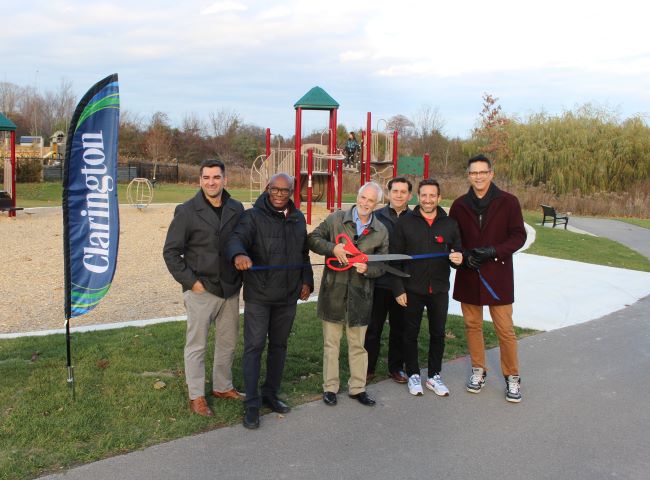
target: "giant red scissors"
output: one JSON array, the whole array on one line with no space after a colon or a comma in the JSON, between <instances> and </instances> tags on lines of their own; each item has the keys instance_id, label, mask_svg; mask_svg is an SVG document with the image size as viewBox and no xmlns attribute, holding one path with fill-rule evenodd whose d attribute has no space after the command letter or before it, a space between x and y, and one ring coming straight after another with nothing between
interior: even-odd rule
<instances>
[{"instance_id":1,"label":"giant red scissors","mask_svg":"<svg viewBox=\"0 0 650 480\"><path fill-rule=\"evenodd\" d=\"M395 260L412 260L411 255L399 254L366 254L358 249L354 243L346 233L341 233L336 236L335 240L336 244L343 243L345 252L348 257L348 264L341 264L336 257L330 257L326 259L326 263L327 267L335 271L344 271L353 267L353 264L358 263L381 262ZM387 272L394 274L401 277L409 277L410 275L388 265L382 263L382 268Z\"/></svg>"}]
</instances>

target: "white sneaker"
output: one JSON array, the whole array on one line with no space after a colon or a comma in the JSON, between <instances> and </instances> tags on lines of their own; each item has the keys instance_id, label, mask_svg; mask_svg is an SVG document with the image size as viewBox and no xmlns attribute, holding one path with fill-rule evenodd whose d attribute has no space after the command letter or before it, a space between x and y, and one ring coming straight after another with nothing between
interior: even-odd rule
<instances>
[{"instance_id":1,"label":"white sneaker","mask_svg":"<svg viewBox=\"0 0 650 480\"><path fill-rule=\"evenodd\" d=\"M420 375L414 374L408 379L408 387L410 394L417 396L419 395L423 395L423 391L421 383Z\"/></svg>"},{"instance_id":2,"label":"white sneaker","mask_svg":"<svg viewBox=\"0 0 650 480\"><path fill-rule=\"evenodd\" d=\"M479 367L472 367L472 374L470 377L466 386L468 392L473 393L479 393L483 387L485 383L486 373L484 369Z\"/></svg>"},{"instance_id":3,"label":"white sneaker","mask_svg":"<svg viewBox=\"0 0 650 480\"><path fill-rule=\"evenodd\" d=\"M510 402L517 403L521 402L522 397L521 392L520 381L520 377L517 375L511 375L506 377L506 400Z\"/></svg>"},{"instance_id":4,"label":"white sneaker","mask_svg":"<svg viewBox=\"0 0 650 480\"><path fill-rule=\"evenodd\" d=\"M433 391L436 395L441 396L449 396L450 393L448 387L444 383L441 378L440 374L435 374L434 376L429 378L426 382L426 386L428 389Z\"/></svg>"}]
</instances>

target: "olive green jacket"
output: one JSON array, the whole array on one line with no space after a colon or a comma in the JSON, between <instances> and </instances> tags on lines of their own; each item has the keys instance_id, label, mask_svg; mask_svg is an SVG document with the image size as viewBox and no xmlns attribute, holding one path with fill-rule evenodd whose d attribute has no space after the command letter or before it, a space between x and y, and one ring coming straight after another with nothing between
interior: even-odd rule
<instances>
[{"instance_id":1,"label":"olive green jacket","mask_svg":"<svg viewBox=\"0 0 650 480\"><path fill-rule=\"evenodd\" d=\"M384 274L383 268L378 264L370 262L366 274L360 275L353 266L348 270L340 272L324 267L317 307L317 316L323 320L338 323L345 323L349 326L354 327L368 325L372 307L374 284L374 279ZM308 244L310 249L316 253L329 257L333 256L333 250L336 245L335 241L337 234L346 233L353 241L356 234L356 226L352 216L352 208L346 211L338 211L331 214L313 231L308 235ZM367 234L361 235L357 242L357 248L367 254L388 254L388 232L386 228L373 214L371 222L367 228Z\"/></svg>"}]
</instances>

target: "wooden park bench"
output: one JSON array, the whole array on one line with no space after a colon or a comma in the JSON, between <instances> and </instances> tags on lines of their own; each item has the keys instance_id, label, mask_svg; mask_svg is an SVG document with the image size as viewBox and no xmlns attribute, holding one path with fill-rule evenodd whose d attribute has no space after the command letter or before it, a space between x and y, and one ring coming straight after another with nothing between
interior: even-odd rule
<instances>
[{"instance_id":1,"label":"wooden park bench","mask_svg":"<svg viewBox=\"0 0 650 480\"><path fill-rule=\"evenodd\" d=\"M564 229L567 230L568 220L568 214L564 213L557 213L554 207L542 204L541 206L543 210L543 217L542 226L544 226L547 217L552 218L553 220L553 229L557 225L564 225Z\"/></svg>"}]
</instances>

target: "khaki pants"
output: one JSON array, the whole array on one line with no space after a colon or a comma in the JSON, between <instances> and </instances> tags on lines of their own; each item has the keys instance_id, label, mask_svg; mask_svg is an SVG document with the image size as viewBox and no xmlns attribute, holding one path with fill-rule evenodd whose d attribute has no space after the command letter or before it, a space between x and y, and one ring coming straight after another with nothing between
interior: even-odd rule
<instances>
[{"instance_id":1,"label":"khaki pants","mask_svg":"<svg viewBox=\"0 0 650 480\"><path fill-rule=\"evenodd\" d=\"M501 369L504 376L519 374L517 342L512 319L513 304L488 306L498 339L500 350ZM470 353L472 367L480 367L486 370L485 351L483 335L483 306L461 303L462 310L464 318L468 348Z\"/></svg>"},{"instance_id":2,"label":"khaki pants","mask_svg":"<svg viewBox=\"0 0 650 480\"><path fill-rule=\"evenodd\" d=\"M364 344L367 326L359 327L350 327L345 325L348 345L348 358L350 373L348 384L349 395L355 395L365 391L368 357ZM338 393L340 385L339 370L339 364L340 342L344 325L345 324L323 321L324 352L323 361L323 391Z\"/></svg>"},{"instance_id":3,"label":"khaki pants","mask_svg":"<svg viewBox=\"0 0 650 480\"><path fill-rule=\"evenodd\" d=\"M233 388L231 369L238 337L239 315L239 295L236 294L225 300L208 292L196 293L189 290L184 292L184 302L187 312L187 319L186 342L184 351L185 373L190 399L192 400L205 395L205 353L207 346L210 323L215 322L215 343L212 382L213 390L224 392Z\"/></svg>"}]
</instances>

